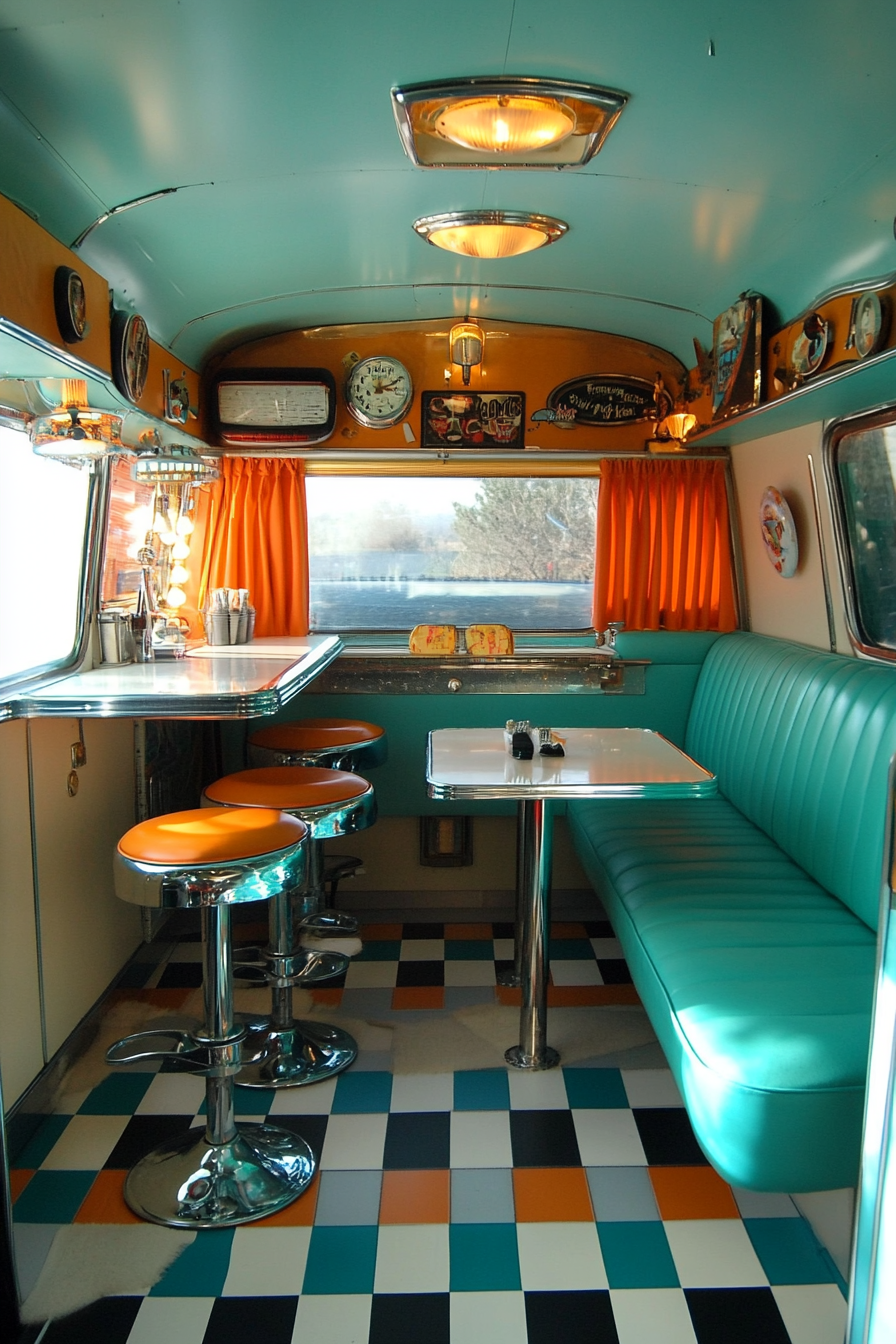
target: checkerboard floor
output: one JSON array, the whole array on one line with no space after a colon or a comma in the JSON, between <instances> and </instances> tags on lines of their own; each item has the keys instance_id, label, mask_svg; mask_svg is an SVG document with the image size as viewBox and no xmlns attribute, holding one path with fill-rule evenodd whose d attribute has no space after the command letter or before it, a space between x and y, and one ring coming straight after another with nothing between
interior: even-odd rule
<instances>
[{"instance_id":1,"label":"checkerboard floor","mask_svg":"<svg viewBox=\"0 0 896 1344\"><path fill-rule=\"evenodd\" d=\"M45 1344L256 1344L554 1344L842 1344L846 1307L841 1277L788 1196L732 1190L708 1165L696 1143L671 1074L655 1054L644 1068L598 1062L529 1075L502 1068L393 1076L388 1052L363 1052L353 1069L314 1087L267 1092L237 1087L237 1118L265 1119L303 1134L319 1158L319 1174L303 1197L274 1217L229 1230L201 1231L146 1296L111 1296L48 1326ZM116 1071L43 1122L14 1160L15 1232L23 1293L36 1282L56 1230L67 1225L140 1225L121 1197L127 1168L157 1142L194 1124L203 1111L204 1080L162 1069ZM501 924L367 925L364 949L341 982L316 991L316 997L359 1016L446 1013L475 1002L512 1001L519 992L496 987L496 972L512 958L512 929ZM638 1002L609 925L576 923L552 928L552 1002L566 1005ZM188 939L146 949L116 993L177 1008L201 981L198 943Z\"/></svg>"}]
</instances>

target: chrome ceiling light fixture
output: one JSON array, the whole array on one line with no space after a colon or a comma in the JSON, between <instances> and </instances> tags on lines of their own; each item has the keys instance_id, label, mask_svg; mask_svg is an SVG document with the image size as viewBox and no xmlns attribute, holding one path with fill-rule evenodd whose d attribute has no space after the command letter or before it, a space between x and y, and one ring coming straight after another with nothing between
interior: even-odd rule
<instances>
[{"instance_id":1,"label":"chrome ceiling light fixture","mask_svg":"<svg viewBox=\"0 0 896 1344\"><path fill-rule=\"evenodd\" d=\"M217 479L219 475L218 469L200 457L190 445L174 445L166 448L155 444L141 448L131 467L132 478L136 481L147 485L205 484Z\"/></svg>"},{"instance_id":2,"label":"chrome ceiling light fixture","mask_svg":"<svg viewBox=\"0 0 896 1344\"><path fill-rule=\"evenodd\" d=\"M589 85L534 77L475 77L395 87L391 91L394 115L404 150L417 166L447 168L540 168L565 169L581 167L596 155L627 102L626 94Z\"/></svg>"},{"instance_id":3,"label":"chrome ceiling light fixture","mask_svg":"<svg viewBox=\"0 0 896 1344\"><path fill-rule=\"evenodd\" d=\"M32 447L35 454L60 460L88 462L128 451L121 441L122 416L89 407L86 379L63 379L60 406L35 418L30 427Z\"/></svg>"},{"instance_id":4,"label":"chrome ceiling light fixture","mask_svg":"<svg viewBox=\"0 0 896 1344\"><path fill-rule=\"evenodd\" d=\"M415 231L428 242L443 249L477 259L495 259L521 255L548 245L558 240L568 231L568 225L556 218L531 213L494 210L473 210L452 212L419 218L413 224Z\"/></svg>"}]
</instances>

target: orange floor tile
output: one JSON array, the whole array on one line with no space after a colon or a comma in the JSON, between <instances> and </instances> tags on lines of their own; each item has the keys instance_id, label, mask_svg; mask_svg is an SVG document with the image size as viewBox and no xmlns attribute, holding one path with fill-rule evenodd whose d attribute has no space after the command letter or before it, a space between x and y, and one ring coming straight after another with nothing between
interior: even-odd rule
<instances>
[{"instance_id":1,"label":"orange floor tile","mask_svg":"<svg viewBox=\"0 0 896 1344\"><path fill-rule=\"evenodd\" d=\"M133 1213L124 1200L123 1187L127 1171L110 1169L100 1171L74 1218L74 1223L117 1224L138 1224L143 1221Z\"/></svg>"},{"instance_id":2,"label":"orange floor tile","mask_svg":"<svg viewBox=\"0 0 896 1344\"><path fill-rule=\"evenodd\" d=\"M551 937L555 939L586 939L588 935L584 924L579 922L552 922L550 931Z\"/></svg>"},{"instance_id":3,"label":"orange floor tile","mask_svg":"<svg viewBox=\"0 0 896 1344\"><path fill-rule=\"evenodd\" d=\"M332 1007L339 1007L342 1001L343 988L323 988L314 988L311 992L313 1001L319 1004L328 1005Z\"/></svg>"},{"instance_id":4,"label":"orange floor tile","mask_svg":"<svg viewBox=\"0 0 896 1344\"><path fill-rule=\"evenodd\" d=\"M445 939L479 940L492 938L492 923L482 923L447 923L444 927L444 935Z\"/></svg>"},{"instance_id":5,"label":"orange floor tile","mask_svg":"<svg viewBox=\"0 0 896 1344\"><path fill-rule=\"evenodd\" d=\"M25 1188L35 1173L31 1169L13 1168L10 1172L10 1198L13 1203Z\"/></svg>"},{"instance_id":6,"label":"orange floor tile","mask_svg":"<svg viewBox=\"0 0 896 1344\"><path fill-rule=\"evenodd\" d=\"M521 988L504 986L500 985L496 987L496 996L499 1003L505 1006L519 1007L521 1004Z\"/></svg>"},{"instance_id":7,"label":"orange floor tile","mask_svg":"<svg viewBox=\"0 0 896 1344\"><path fill-rule=\"evenodd\" d=\"M662 1220L710 1219L724 1219L739 1218L740 1214L729 1185L710 1167L650 1167L649 1172Z\"/></svg>"},{"instance_id":8,"label":"orange floor tile","mask_svg":"<svg viewBox=\"0 0 896 1344\"><path fill-rule=\"evenodd\" d=\"M439 1010L444 1007L444 988L440 986L411 986L409 987L398 987L393 990L391 1005L394 1010L405 1009L434 1009Z\"/></svg>"},{"instance_id":9,"label":"orange floor tile","mask_svg":"<svg viewBox=\"0 0 896 1344\"><path fill-rule=\"evenodd\" d=\"M363 926L363 939L373 941L401 941L403 933L403 924L399 923L389 924L365 924Z\"/></svg>"},{"instance_id":10,"label":"orange floor tile","mask_svg":"<svg viewBox=\"0 0 896 1344\"><path fill-rule=\"evenodd\" d=\"M319 1172L306 1191L295 1201L278 1212L262 1219L258 1219L243 1226L249 1228L313 1226L319 1188Z\"/></svg>"},{"instance_id":11,"label":"orange floor tile","mask_svg":"<svg viewBox=\"0 0 896 1344\"><path fill-rule=\"evenodd\" d=\"M552 1168L548 1169L516 1168L512 1172L516 1218L516 1222L594 1222L594 1215L584 1168Z\"/></svg>"},{"instance_id":12,"label":"orange floor tile","mask_svg":"<svg viewBox=\"0 0 896 1344\"><path fill-rule=\"evenodd\" d=\"M385 1170L383 1176L379 1224L419 1224L448 1223L450 1216L450 1170Z\"/></svg>"}]
</instances>

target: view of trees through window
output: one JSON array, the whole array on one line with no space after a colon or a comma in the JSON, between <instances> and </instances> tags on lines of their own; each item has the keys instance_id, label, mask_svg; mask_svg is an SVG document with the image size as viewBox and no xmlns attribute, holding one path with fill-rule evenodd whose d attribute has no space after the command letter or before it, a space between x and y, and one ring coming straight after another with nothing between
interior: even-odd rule
<instances>
[{"instance_id":1,"label":"view of trees through window","mask_svg":"<svg viewBox=\"0 0 896 1344\"><path fill-rule=\"evenodd\" d=\"M590 625L594 558L597 481L593 478L345 477L310 476L307 480L312 626L315 630L405 630L423 621L467 624L476 621L501 621L518 630L579 629Z\"/></svg>"}]
</instances>

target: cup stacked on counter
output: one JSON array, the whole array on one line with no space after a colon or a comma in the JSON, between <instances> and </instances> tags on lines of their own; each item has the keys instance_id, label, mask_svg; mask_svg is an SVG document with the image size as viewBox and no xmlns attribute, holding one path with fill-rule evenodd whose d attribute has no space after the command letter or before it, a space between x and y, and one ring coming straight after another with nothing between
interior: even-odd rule
<instances>
[{"instance_id":1,"label":"cup stacked on counter","mask_svg":"<svg viewBox=\"0 0 896 1344\"><path fill-rule=\"evenodd\" d=\"M222 645L245 644L253 638L256 611L249 601L249 589L218 588L209 592L206 605L202 611L207 643L211 645Z\"/></svg>"}]
</instances>

